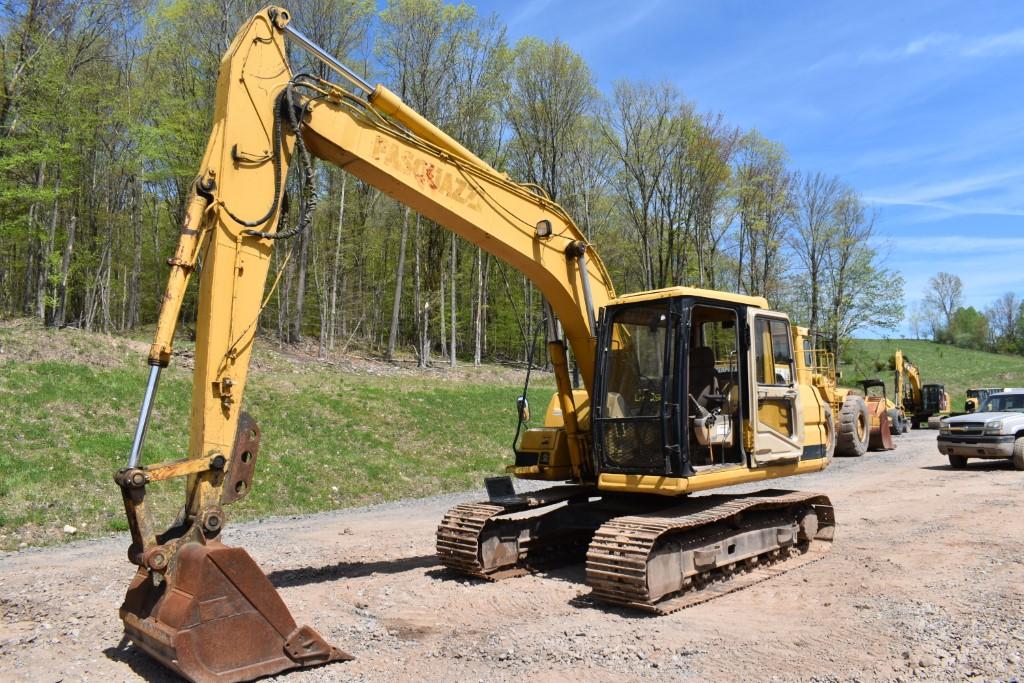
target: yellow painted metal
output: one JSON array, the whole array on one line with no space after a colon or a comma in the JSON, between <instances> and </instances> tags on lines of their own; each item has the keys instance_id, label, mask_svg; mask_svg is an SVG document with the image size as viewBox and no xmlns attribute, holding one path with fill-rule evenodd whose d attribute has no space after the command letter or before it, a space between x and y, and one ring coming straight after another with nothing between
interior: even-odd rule
<instances>
[{"instance_id":1,"label":"yellow painted metal","mask_svg":"<svg viewBox=\"0 0 1024 683\"><path fill-rule=\"evenodd\" d=\"M402 122L413 134L447 152L455 155L477 166L487 173L498 174L492 167L434 125L417 112L403 102L398 96L381 84L377 84L369 99L372 105L378 110Z\"/></svg>"},{"instance_id":2,"label":"yellow painted metal","mask_svg":"<svg viewBox=\"0 0 1024 683\"><path fill-rule=\"evenodd\" d=\"M768 309L768 301L763 297L746 295L730 292L689 287L678 286L621 295L611 303L633 303L685 296L703 298L715 301L735 303L757 308Z\"/></svg>"},{"instance_id":3,"label":"yellow painted metal","mask_svg":"<svg viewBox=\"0 0 1024 683\"><path fill-rule=\"evenodd\" d=\"M590 421L590 401L589 394L583 389L574 389L572 393L576 411L576 415L579 426L582 431L589 429ZM556 392L552 396L545 411L544 426L554 428L563 428L564 424L560 395Z\"/></svg>"},{"instance_id":4,"label":"yellow painted metal","mask_svg":"<svg viewBox=\"0 0 1024 683\"><path fill-rule=\"evenodd\" d=\"M663 476L602 473L598 479L598 488L603 491L644 493L667 496L674 496L759 481L820 471L829 465L827 457L755 468L748 468L740 465L717 468L689 477L667 477Z\"/></svg>"},{"instance_id":5,"label":"yellow painted metal","mask_svg":"<svg viewBox=\"0 0 1024 683\"><path fill-rule=\"evenodd\" d=\"M171 270L158 320L154 343L151 348L149 358L150 364L164 367L168 365L172 352L174 331L180 314L180 309L191 274L194 270L201 242L204 214L210 202L206 196L193 194L187 206L176 251L169 263Z\"/></svg>"},{"instance_id":6,"label":"yellow painted metal","mask_svg":"<svg viewBox=\"0 0 1024 683\"><path fill-rule=\"evenodd\" d=\"M229 460L234 438L271 251L271 241L244 235L246 228L228 215L229 209L244 219L255 220L271 208L275 174L274 164L235 160L269 158L273 151L274 107L276 98L291 77L282 35L265 11L256 15L240 30L221 61L212 130L180 233L149 362L166 367L172 352L174 331L190 276L200 255L204 258L199 290L189 458L206 458L219 453ZM189 513L218 504L222 477L218 473L200 472L189 475ZM274 209L260 229L273 230L279 215Z\"/></svg>"}]
</instances>

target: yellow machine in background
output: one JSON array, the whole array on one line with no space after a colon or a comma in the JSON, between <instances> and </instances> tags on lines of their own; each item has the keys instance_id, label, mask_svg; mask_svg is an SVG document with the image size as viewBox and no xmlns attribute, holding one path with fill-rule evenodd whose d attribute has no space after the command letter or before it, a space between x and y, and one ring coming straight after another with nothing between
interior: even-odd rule
<instances>
[{"instance_id":1,"label":"yellow machine in background","mask_svg":"<svg viewBox=\"0 0 1024 683\"><path fill-rule=\"evenodd\" d=\"M808 383L812 383L820 393L823 399L830 407L836 423L836 439L835 454L840 457L859 457L871 450L888 450L892 448L891 429L893 421L883 394L881 399L871 395L862 395L851 389L838 386L839 374L834 354L826 350L813 348L808 328L793 326L794 346L801 349Z\"/></svg>"},{"instance_id":2,"label":"yellow machine in background","mask_svg":"<svg viewBox=\"0 0 1024 683\"><path fill-rule=\"evenodd\" d=\"M951 412L951 399L942 384L923 384L919 370L898 348L890 361L894 371L896 396L900 398L902 406L914 429L920 428L922 424L937 428L931 418L947 415Z\"/></svg>"},{"instance_id":3,"label":"yellow machine in background","mask_svg":"<svg viewBox=\"0 0 1024 683\"><path fill-rule=\"evenodd\" d=\"M519 270L544 294L547 307L547 343L558 389L541 426L526 430L517 445L513 475L565 483L519 495L508 478L489 481L489 500L451 509L437 528L439 561L456 572L495 579L522 573L541 563L585 557L587 582L600 600L658 612L672 611L813 560L830 545L834 531L833 507L824 495L786 491L691 496L687 494L821 470L829 464L833 441L832 408L797 352L789 319L758 297L679 287L618 297L601 260L565 211L534 186L518 184L479 159L379 85L370 86L292 27L288 11L273 7L260 11L238 33L221 62L212 132L186 211L149 360L151 371L128 464L117 473L132 536L129 559L139 567L120 611L127 635L137 646L192 681L239 681L348 658L309 627L298 627L268 579L244 550L221 544L226 506L251 491L259 447L260 429L241 407L274 242L303 230L312 211L312 155L342 168ZM169 364L180 305L202 254L189 449L180 461L144 465L141 456L161 369ZM185 503L178 520L159 531L146 503L148 485L173 478L186 479ZM318 58L343 78L343 85L291 72L286 55L286 37ZM291 162L298 162L304 184L297 224L282 227L282 192ZM572 388L567 359L570 348L580 370L584 387ZM714 579L713 594L702 588Z\"/></svg>"},{"instance_id":4,"label":"yellow machine in background","mask_svg":"<svg viewBox=\"0 0 1024 683\"><path fill-rule=\"evenodd\" d=\"M985 403L990 395L1004 391L1002 388L970 388L966 390L966 395L964 409L964 413L969 413L978 412Z\"/></svg>"}]
</instances>

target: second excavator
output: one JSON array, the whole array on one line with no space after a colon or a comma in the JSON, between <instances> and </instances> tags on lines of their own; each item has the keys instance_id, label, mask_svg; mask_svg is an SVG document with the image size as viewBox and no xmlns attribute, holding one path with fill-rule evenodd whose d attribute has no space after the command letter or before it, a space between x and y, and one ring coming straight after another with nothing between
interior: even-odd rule
<instances>
[{"instance_id":1,"label":"second excavator","mask_svg":"<svg viewBox=\"0 0 1024 683\"><path fill-rule=\"evenodd\" d=\"M939 428L935 422L936 418L946 415L951 411L951 400L943 384L923 384L920 371L901 350L897 349L890 360L894 373L895 394L900 401L913 430L925 425L931 428Z\"/></svg>"},{"instance_id":2,"label":"second excavator","mask_svg":"<svg viewBox=\"0 0 1024 683\"><path fill-rule=\"evenodd\" d=\"M289 11L272 6L256 14L236 35L221 63L212 131L181 229L149 359L151 371L128 464L116 473L133 537L128 559L139 567L120 611L127 637L148 653L192 681L238 681L349 658L308 626L298 626L266 576L244 550L223 545L224 507L251 491L260 441L259 427L241 406L274 243L294 235L307 224L314 205L308 192L301 193L298 223L290 227L281 224L288 168L298 166L308 189L313 179L312 156L336 165L521 271L546 297L547 348L558 387L541 426L525 430L516 445L512 476L554 482L549 488L518 495L507 477L490 481L488 499L451 509L438 526L437 547L441 563L457 572L487 579L510 577L565 558L585 558L587 582L600 600L657 612L672 611L770 577L815 559L831 545L835 524L831 502L822 494L781 490L709 494L725 487L820 471L830 464L836 434L829 404L795 352L790 321L760 297L681 287L618 296L597 253L566 212L535 186L516 183L474 155L380 85L371 86L293 28ZM141 454L161 370L169 364L180 305L201 259L189 449L180 461L143 465ZM186 479L185 506L170 527L159 532L146 501L148 485L176 478ZM305 49L339 75L341 84L291 71L285 41ZM569 370L570 352L579 369L583 387L574 389Z\"/></svg>"}]
</instances>

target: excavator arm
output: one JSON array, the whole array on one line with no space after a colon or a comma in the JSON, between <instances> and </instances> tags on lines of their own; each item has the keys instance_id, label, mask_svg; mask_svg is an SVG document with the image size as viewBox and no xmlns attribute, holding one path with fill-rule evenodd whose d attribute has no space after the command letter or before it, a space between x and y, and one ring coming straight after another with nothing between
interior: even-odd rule
<instances>
[{"instance_id":1,"label":"excavator arm","mask_svg":"<svg viewBox=\"0 0 1024 683\"><path fill-rule=\"evenodd\" d=\"M139 567L120 612L129 638L159 660L193 681L236 681L348 658L308 627L298 627L268 579L244 550L225 546L218 541L226 519L222 508L250 491L259 447L259 428L240 408L258 319L264 305L273 244L300 229L312 210L308 201L299 225L289 228L281 223L288 166L300 160L309 180L308 154L338 166L519 270L537 286L564 330L565 342L549 324L549 344L575 479L585 484L595 481L585 436L579 429L569 376L565 340L575 355L588 395L593 385L595 312L615 297L608 273L571 218L538 187L515 183L472 154L381 86L371 87L292 27L287 10L271 7L256 14L236 35L220 65L212 131L186 210L149 358L150 375L127 467L116 472L133 538L128 558ZM174 332L191 275L200 271L189 451L180 461L143 465L143 446L161 371L172 359ZM147 485L175 478L187 479L185 506L174 526L159 533L146 504ZM347 88L291 71L285 42L294 41L344 77Z\"/></svg>"},{"instance_id":2,"label":"excavator arm","mask_svg":"<svg viewBox=\"0 0 1024 683\"><path fill-rule=\"evenodd\" d=\"M903 354L902 350L897 349L893 355L892 362L895 373L895 392L901 402L902 407L909 413L920 411L923 401L923 394L920 374L916 366Z\"/></svg>"}]
</instances>

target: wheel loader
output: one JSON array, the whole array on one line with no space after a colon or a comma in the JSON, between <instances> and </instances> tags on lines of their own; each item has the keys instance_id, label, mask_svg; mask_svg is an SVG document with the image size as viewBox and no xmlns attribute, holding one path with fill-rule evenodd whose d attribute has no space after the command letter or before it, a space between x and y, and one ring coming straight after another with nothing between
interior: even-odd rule
<instances>
[{"instance_id":1,"label":"wheel loader","mask_svg":"<svg viewBox=\"0 0 1024 683\"><path fill-rule=\"evenodd\" d=\"M892 450L891 430L894 423L883 392L881 400L868 394L866 385L862 396L855 390L838 386L840 376L834 354L825 349L814 348L807 328L793 326L794 346L802 350L802 359L806 381L814 385L829 405L836 424L836 436L835 455L841 457L860 457L869 451Z\"/></svg>"},{"instance_id":2,"label":"wheel loader","mask_svg":"<svg viewBox=\"0 0 1024 683\"><path fill-rule=\"evenodd\" d=\"M191 681L241 681L351 658L310 627L297 625L276 590L245 550L221 543L227 506L252 491L261 429L242 408L249 362L265 294L273 246L307 228L314 203L313 157L334 164L517 269L545 295L547 344L557 388L542 425L526 429L516 445L512 476L552 482L548 487L520 495L507 477L489 481L487 499L451 509L440 522L436 539L439 561L454 572L494 580L515 576L552 562L585 559L587 584L599 600L663 614L815 561L831 546L835 525L833 506L824 494L785 490L727 493L722 488L820 471L829 465L835 434L829 401L803 370L788 318L760 297L682 287L618 295L599 256L568 214L536 186L517 183L473 154L380 85L369 84L298 31L283 7L268 7L251 18L236 35L220 65L212 130L184 216L149 357L150 373L127 465L116 473L133 539L127 557L138 567L120 611L127 637L148 654ZM172 360L174 331L189 281L201 259L189 447L181 460L147 465L141 456L162 369ZM158 528L146 499L151 484L184 478L184 507L168 529ZM293 72L287 57L287 42L312 54L335 74L332 81ZM283 196L290 167L299 170L298 221L286 226ZM583 383L574 389L569 370L571 352Z\"/></svg>"}]
</instances>

